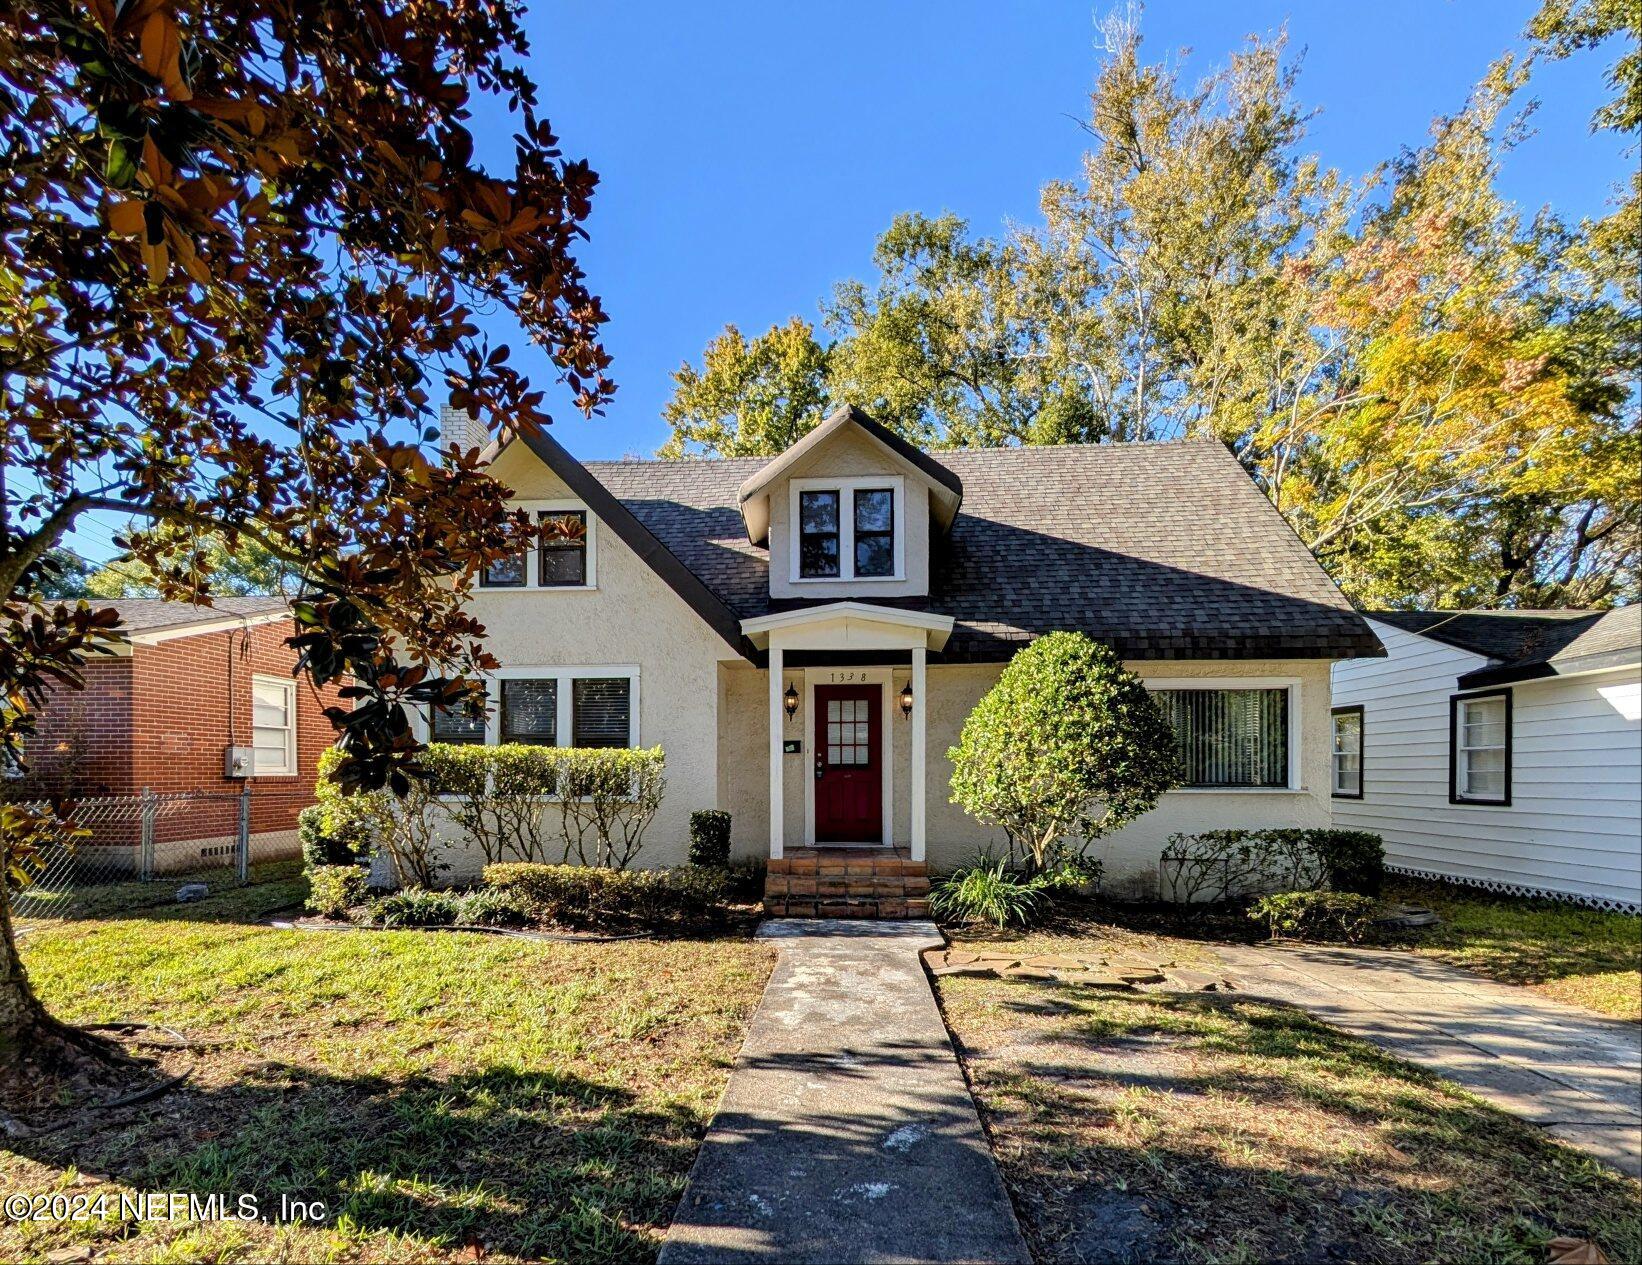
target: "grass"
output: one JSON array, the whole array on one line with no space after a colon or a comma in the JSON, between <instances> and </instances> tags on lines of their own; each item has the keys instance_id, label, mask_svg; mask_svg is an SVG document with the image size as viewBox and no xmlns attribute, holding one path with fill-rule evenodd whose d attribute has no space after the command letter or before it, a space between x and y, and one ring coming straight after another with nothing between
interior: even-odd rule
<instances>
[{"instance_id":1,"label":"grass","mask_svg":"<svg viewBox=\"0 0 1642 1265\"><path fill-rule=\"evenodd\" d=\"M1036 1261L1452 1261L1543 1262L1546 1242L1559 1234L1594 1240L1614 1261L1642 1258L1638 1186L1425 1072L1283 1006L1228 994L1095 991L1045 981L951 977L938 981L939 994ZM987 936L988 943L1034 952L1089 950L1188 964L1204 954L1203 946L1165 936L1087 929L1076 936Z\"/></svg>"},{"instance_id":2,"label":"grass","mask_svg":"<svg viewBox=\"0 0 1642 1265\"><path fill-rule=\"evenodd\" d=\"M1642 1021L1642 918L1603 912L1556 901L1504 896L1450 884L1398 880L1386 893L1390 899L1426 904L1443 918L1443 925L1401 941L1416 951L1506 983L1524 985L1548 996L1618 1018Z\"/></svg>"},{"instance_id":3,"label":"grass","mask_svg":"<svg viewBox=\"0 0 1642 1265\"><path fill-rule=\"evenodd\" d=\"M547 944L456 933L295 933L254 926L252 915L301 900L301 882L240 889L193 905L140 915L32 929L21 943L35 986L58 1016L81 1022L133 1019L171 1025L214 1047L162 1055L166 1072L190 1072L189 1084L145 1107L76 1116L74 1126L0 1149L0 1190L84 1194L125 1191L254 1194L266 1213L284 1196L325 1202L321 1223L110 1219L23 1225L0 1219L0 1260L29 1260L83 1243L108 1261L652 1260L773 959L769 949L747 940Z\"/></svg>"},{"instance_id":4,"label":"grass","mask_svg":"<svg viewBox=\"0 0 1642 1265\"><path fill-rule=\"evenodd\" d=\"M177 889L185 884L204 883L214 893L230 896L240 887L231 867L217 866L190 871L160 874L146 882L134 879L54 888L49 885L26 888L13 913L19 922L54 921L62 919L102 918L150 908L175 905ZM299 881L303 863L299 857L260 862L250 867L249 881L253 904L260 899L254 891L287 893L286 905L303 901L306 888L293 886Z\"/></svg>"}]
</instances>

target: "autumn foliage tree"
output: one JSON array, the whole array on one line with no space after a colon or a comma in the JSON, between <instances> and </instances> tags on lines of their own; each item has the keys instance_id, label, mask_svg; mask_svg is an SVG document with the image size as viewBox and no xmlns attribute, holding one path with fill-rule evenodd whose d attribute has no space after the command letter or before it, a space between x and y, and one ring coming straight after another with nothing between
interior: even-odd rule
<instances>
[{"instance_id":1,"label":"autumn foliage tree","mask_svg":"<svg viewBox=\"0 0 1642 1265\"><path fill-rule=\"evenodd\" d=\"M0 10L0 593L0 743L18 752L48 689L79 685L83 663L115 634L115 612L41 598L57 544L82 514L106 510L135 520L126 544L163 596L210 601L211 567L178 540L213 538L231 554L248 541L286 565L312 597L296 606L302 669L319 684L349 677L348 710L335 710L346 785L403 787L416 770L406 708L459 698L489 659L463 600L482 565L525 549L541 531L513 512L472 451L425 451L435 395L468 409L492 428L546 426L544 394L478 331L476 310L510 315L545 352L577 408L595 412L612 393L598 334L604 315L574 257L597 177L561 152L522 64L527 48L517 2L406 4L393 0L51 0ZM85 1041L50 1022L28 990L1 897L0 1063ZM470 118L476 96L514 121L510 156L489 168L477 157ZM7 810L7 884L24 882L45 822L21 810Z\"/></svg>"}]
</instances>

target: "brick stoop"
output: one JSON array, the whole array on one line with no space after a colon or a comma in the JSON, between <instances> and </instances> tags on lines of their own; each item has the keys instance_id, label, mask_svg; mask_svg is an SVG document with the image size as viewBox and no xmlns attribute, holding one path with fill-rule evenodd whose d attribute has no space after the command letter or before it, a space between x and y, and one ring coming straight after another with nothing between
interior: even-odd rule
<instances>
[{"instance_id":1,"label":"brick stoop","mask_svg":"<svg viewBox=\"0 0 1642 1265\"><path fill-rule=\"evenodd\" d=\"M771 917L874 918L927 918L929 883L925 862L912 862L901 850L801 849L769 862L764 908Z\"/></svg>"}]
</instances>

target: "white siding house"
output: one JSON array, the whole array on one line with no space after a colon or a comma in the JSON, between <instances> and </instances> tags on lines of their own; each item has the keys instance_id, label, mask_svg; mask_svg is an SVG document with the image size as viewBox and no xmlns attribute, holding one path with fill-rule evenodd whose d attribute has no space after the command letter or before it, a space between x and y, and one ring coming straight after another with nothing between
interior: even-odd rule
<instances>
[{"instance_id":1,"label":"white siding house","mask_svg":"<svg viewBox=\"0 0 1642 1265\"><path fill-rule=\"evenodd\" d=\"M1633 606L1604 614L1559 612L1384 613L1369 616L1388 657L1339 662L1333 667L1334 819L1338 825L1376 831L1384 837L1388 864L1399 870L1517 893L1569 896L1601 907L1636 911L1642 904L1642 680L1638 667L1639 611Z\"/></svg>"}]
</instances>

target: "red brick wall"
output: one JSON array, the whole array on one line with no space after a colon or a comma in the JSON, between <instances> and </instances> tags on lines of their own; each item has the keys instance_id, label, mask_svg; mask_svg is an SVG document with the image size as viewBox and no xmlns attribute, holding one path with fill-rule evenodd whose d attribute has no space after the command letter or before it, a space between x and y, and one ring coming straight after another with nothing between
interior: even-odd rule
<instances>
[{"instance_id":1,"label":"red brick wall","mask_svg":"<svg viewBox=\"0 0 1642 1265\"><path fill-rule=\"evenodd\" d=\"M305 677L297 680L297 777L228 778L224 775L226 747L252 745L252 677L257 674L289 679L297 655L285 642L292 628L283 620L251 627L171 639L154 646L136 646L132 741L131 790L147 787L155 791L209 790L236 792L249 781L253 805L252 832L289 827L297 809L311 802L318 757L336 736L322 709L337 702L335 688L317 691Z\"/></svg>"},{"instance_id":2,"label":"red brick wall","mask_svg":"<svg viewBox=\"0 0 1642 1265\"><path fill-rule=\"evenodd\" d=\"M146 788L156 792L206 791L235 795L249 782L252 794L252 832L290 829L298 809L312 802L318 756L336 736L322 709L338 702L334 686L318 692L305 677L297 679L297 776L238 779L224 776L226 747L251 744L252 675L290 678L297 654L284 643L292 627L282 620L243 628L175 637L155 645L135 645L129 656L94 660L88 664L84 691L57 691L41 714L36 733L26 745L31 767L43 770L76 734L86 749L74 790L77 795L134 795ZM196 828L214 833L237 811L232 804L201 803L191 823L185 813L158 832L163 836Z\"/></svg>"}]
</instances>

